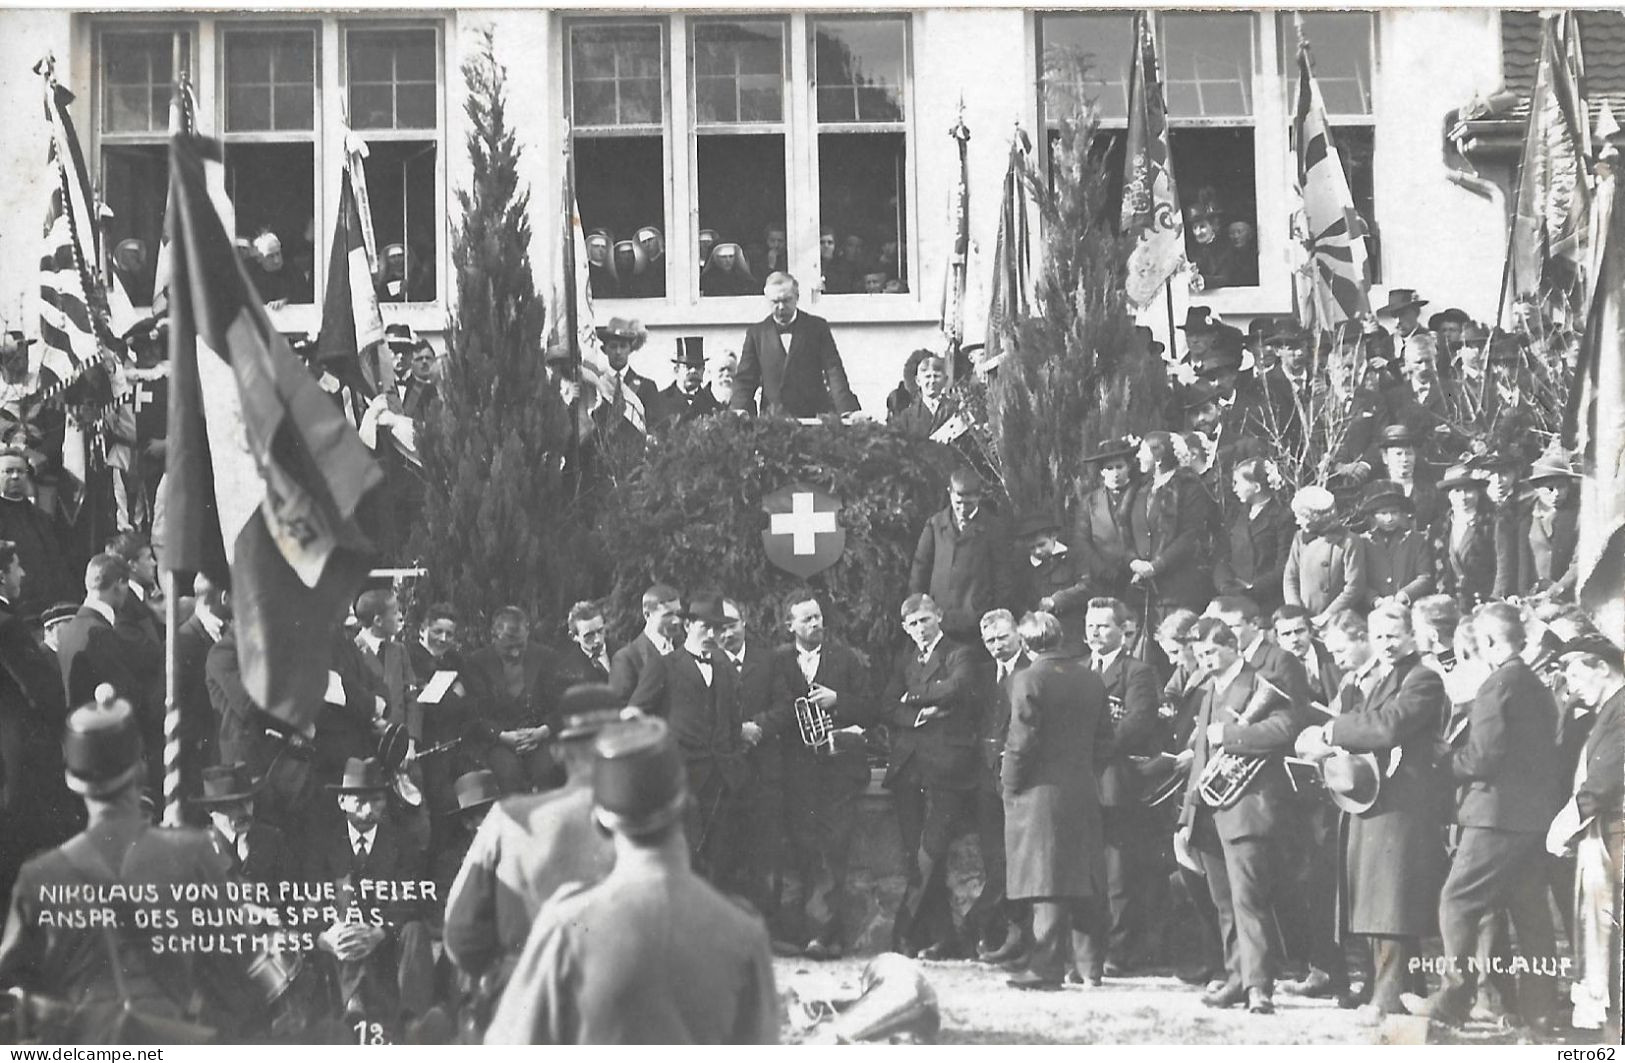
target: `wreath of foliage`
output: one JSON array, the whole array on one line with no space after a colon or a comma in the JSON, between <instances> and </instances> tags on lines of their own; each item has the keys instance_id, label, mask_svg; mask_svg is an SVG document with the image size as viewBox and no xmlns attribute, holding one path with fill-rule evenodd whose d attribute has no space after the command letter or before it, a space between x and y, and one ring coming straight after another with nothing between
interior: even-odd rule
<instances>
[{"instance_id":1,"label":"wreath of foliage","mask_svg":"<svg viewBox=\"0 0 1625 1063\"><path fill-rule=\"evenodd\" d=\"M641 626L641 594L654 583L669 583L688 593L713 588L739 600L748 624L760 632L777 628L779 605L790 591L810 585L824 604L826 628L861 652L875 652L896 640L896 610L907 593L909 571L920 528L928 516L942 505L945 478L928 444L877 424L805 426L783 420L707 417L674 428L651 454L647 464L616 489L597 532L614 566L610 606L619 634L631 638ZM837 519L847 535L844 555L834 566L805 581L770 564L761 537L769 522L761 502L766 495L797 482L826 490L843 502Z\"/></svg>"}]
</instances>

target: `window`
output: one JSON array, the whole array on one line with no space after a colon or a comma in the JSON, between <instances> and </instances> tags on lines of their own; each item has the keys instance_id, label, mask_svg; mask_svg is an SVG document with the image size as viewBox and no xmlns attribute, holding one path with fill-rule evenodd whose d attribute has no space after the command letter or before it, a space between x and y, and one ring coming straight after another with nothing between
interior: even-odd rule
<instances>
[{"instance_id":1,"label":"window","mask_svg":"<svg viewBox=\"0 0 1625 1063\"><path fill-rule=\"evenodd\" d=\"M177 66L187 70L191 61L191 35L183 30L146 29L100 33L98 68L102 73L99 97L100 188L113 217L105 219L103 236L111 267L134 305L145 306L151 303L169 179L168 152L169 104Z\"/></svg>"},{"instance_id":2,"label":"window","mask_svg":"<svg viewBox=\"0 0 1625 1063\"><path fill-rule=\"evenodd\" d=\"M247 242L248 271L261 297L269 303L313 304L315 292L316 184L316 32L312 29L229 29L223 34L222 67L226 185L235 209L237 236Z\"/></svg>"},{"instance_id":3,"label":"window","mask_svg":"<svg viewBox=\"0 0 1625 1063\"><path fill-rule=\"evenodd\" d=\"M1310 45L1314 74L1324 100L1357 212L1366 222L1370 235L1370 260L1374 281L1381 281L1380 239L1375 216L1373 167L1375 122L1372 105L1375 19L1370 12L1307 12L1296 15L1284 12L1277 17L1277 32L1283 81L1287 95L1286 113L1290 118L1296 114L1298 23Z\"/></svg>"},{"instance_id":4,"label":"window","mask_svg":"<svg viewBox=\"0 0 1625 1063\"><path fill-rule=\"evenodd\" d=\"M570 109L574 139L575 188L584 229L588 232L590 285L594 297L663 297L667 284L664 256L652 267L638 234L665 236L665 32L661 22L575 24L569 27Z\"/></svg>"},{"instance_id":5,"label":"window","mask_svg":"<svg viewBox=\"0 0 1625 1063\"><path fill-rule=\"evenodd\" d=\"M906 190L906 89L907 22L896 18L821 20L813 25L815 106L818 130L820 253L824 290L828 293L900 294L907 291ZM782 254L764 270L782 269Z\"/></svg>"},{"instance_id":6,"label":"window","mask_svg":"<svg viewBox=\"0 0 1625 1063\"><path fill-rule=\"evenodd\" d=\"M701 296L741 296L761 293L764 276L760 274L773 233L786 230L786 23L781 20L706 20L693 23L693 135L699 227L712 246L698 272Z\"/></svg>"},{"instance_id":7,"label":"window","mask_svg":"<svg viewBox=\"0 0 1625 1063\"><path fill-rule=\"evenodd\" d=\"M350 121L370 146L364 169L380 260L376 290L381 303L409 303L434 301L438 288L439 234L444 213L443 197L438 192L441 94L438 33L434 28L368 29L351 28L346 35L346 72Z\"/></svg>"}]
</instances>

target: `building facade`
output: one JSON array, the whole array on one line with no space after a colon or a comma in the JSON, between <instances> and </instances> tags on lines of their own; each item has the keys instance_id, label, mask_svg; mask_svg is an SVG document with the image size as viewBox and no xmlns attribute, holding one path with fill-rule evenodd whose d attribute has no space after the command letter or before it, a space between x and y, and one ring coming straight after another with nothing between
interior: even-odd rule
<instances>
[{"instance_id":1,"label":"building facade","mask_svg":"<svg viewBox=\"0 0 1625 1063\"><path fill-rule=\"evenodd\" d=\"M912 348L941 345L938 323L959 149L949 131L963 114L968 143L973 264L987 268L995 241L998 198L1013 131L1049 129L1080 95L1097 101L1106 130L1124 125L1132 12L931 8L862 13L571 8L567 10L418 10L383 13L6 11L0 14L0 92L8 119L0 129L6 195L0 198L0 308L10 328L32 315L37 243L49 188L39 81L27 72L47 53L77 98L74 117L109 219L107 249L137 304L149 298L163 212L170 85L181 68L195 86L199 127L223 140L239 236L277 235L284 263L275 317L286 332L317 332L347 128L368 143L367 185L379 249L392 248L395 274L384 316L441 337L450 308L457 189L469 176L462 63L489 29L509 76L509 113L531 189L533 261L544 292L555 261L566 138L572 143L582 221L639 272L598 292L596 314L640 318L652 335L636 367L663 382L676 335L704 336L707 352L739 348L745 326L765 314L765 301L700 268L702 239L732 245L758 277L781 266L803 278L804 307L831 320L854 386L867 409L878 410ZM1495 10L1417 9L1304 14L1303 20L1359 205L1377 233L1378 305L1387 285L1417 289L1437 309L1455 305L1482 320L1494 311L1506 238L1504 192L1473 175L1445 133L1456 110L1503 85L1503 14ZM1230 246L1226 274L1198 300L1234 321L1291 310L1292 113L1297 28L1291 11L1162 11L1156 16L1181 194Z\"/></svg>"}]
</instances>

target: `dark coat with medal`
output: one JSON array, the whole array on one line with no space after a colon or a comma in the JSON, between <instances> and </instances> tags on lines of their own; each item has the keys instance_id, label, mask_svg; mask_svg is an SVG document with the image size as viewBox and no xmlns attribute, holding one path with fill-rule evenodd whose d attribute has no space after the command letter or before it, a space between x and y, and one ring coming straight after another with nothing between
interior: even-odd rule
<instances>
[{"instance_id":1,"label":"dark coat with medal","mask_svg":"<svg viewBox=\"0 0 1625 1063\"><path fill-rule=\"evenodd\" d=\"M1445 850L1445 808L1450 783L1435 761L1434 744L1441 734L1448 706L1441 677L1412 654L1392 666L1363 698L1356 684L1347 682L1337 696L1342 708L1331 724L1331 743L1350 752L1376 754L1383 775L1375 805L1363 815L1345 817L1346 840L1339 894L1344 929L1349 933L1419 937L1436 934L1439 893L1449 866Z\"/></svg>"},{"instance_id":2,"label":"dark coat with medal","mask_svg":"<svg viewBox=\"0 0 1625 1063\"><path fill-rule=\"evenodd\" d=\"M1125 760L1127 756L1152 756L1160 750L1159 698L1155 675L1150 667L1131 655L1125 645L1101 675L1107 702L1107 713L1113 728L1113 749L1109 758L1097 752L1095 762L1099 784L1099 803L1103 806L1135 805L1143 800L1144 778Z\"/></svg>"}]
</instances>

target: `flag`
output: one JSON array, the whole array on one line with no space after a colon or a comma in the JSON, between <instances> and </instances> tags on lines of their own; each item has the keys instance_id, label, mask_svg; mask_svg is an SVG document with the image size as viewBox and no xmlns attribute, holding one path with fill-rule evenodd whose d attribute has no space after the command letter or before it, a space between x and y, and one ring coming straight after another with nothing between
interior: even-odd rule
<instances>
[{"instance_id":1,"label":"flag","mask_svg":"<svg viewBox=\"0 0 1625 1063\"><path fill-rule=\"evenodd\" d=\"M1612 640L1625 646L1625 602L1620 593L1625 584L1625 499L1619 487L1625 480L1625 203L1620 203L1625 187L1612 175L1598 178L1591 215L1591 231L1603 245L1596 257L1596 281L1565 421L1565 443L1581 451L1583 476L1580 489L1578 546L1576 552L1578 601Z\"/></svg>"},{"instance_id":2,"label":"flag","mask_svg":"<svg viewBox=\"0 0 1625 1063\"><path fill-rule=\"evenodd\" d=\"M1038 299L1036 288L1041 260L1041 247L1036 226L1038 211L1033 199L1032 182L1035 171L1030 140L1024 131L1018 127L1013 134L1006 175L1003 182L989 306L983 367L995 367L1003 357L1006 337L1014 333L1020 322L1037 311Z\"/></svg>"},{"instance_id":3,"label":"flag","mask_svg":"<svg viewBox=\"0 0 1625 1063\"><path fill-rule=\"evenodd\" d=\"M1543 16L1541 47L1521 158L1509 255L1510 291L1514 298L1539 295L1544 287L1573 285L1585 241L1583 230L1589 208L1590 180L1585 163L1589 150L1588 112L1580 94L1581 64L1577 28L1572 12Z\"/></svg>"},{"instance_id":4,"label":"flag","mask_svg":"<svg viewBox=\"0 0 1625 1063\"><path fill-rule=\"evenodd\" d=\"M1141 12L1136 15L1136 46L1132 65L1120 230L1135 241L1128 256L1125 288L1131 304L1137 309L1146 308L1185 261L1183 222L1171 158L1166 110L1149 14Z\"/></svg>"},{"instance_id":5,"label":"flag","mask_svg":"<svg viewBox=\"0 0 1625 1063\"><path fill-rule=\"evenodd\" d=\"M198 571L231 588L242 680L254 703L295 730L310 735L328 683L328 660L337 629L368 569L371 546L357 519L365 495L382 481L382 473L347 422L274 327L239 260L215 202L225 197L217 144L177 135L171 139L170 389L166 486L167 566L175 571Z\"/></svg>"},{"instance_id":6,"label":"flag","mask_svg":"<svg viewBox=\"0 0 1625 1063\"><path fill-rule=\"evenodd\" d=\"M561 249L558 272L555 278L553 306L560 308L551 329L555 342L569 345L582 381L597 391L602 401L616 406L623 418L641 433L646 433L647 412L635 391L618 387L618 380L599 339L590 291L588 257L573 181L573 161L567 157L563 187Z\"/></svg>"},{"instance_id":7,"label":"flag","mask_svg":"<svg viewBox=\"0 0 1625 1063\"><path fill-rule=\"evenodd\" d=\"M1335 145L1322 95L1313 73L1309 44L1299 28L1297 109L1292 133L1296 158L1295 188L1299 202L1293 229L1304 250L1304 262L1299 276L1299 302L1306 312L1304 323L1312 329L1330 330L1345 320L1369 314L1370 273L1366 225L1356 211L1340 155Z\"/></svg>"},{"instance_id":8,"label":"flag","mask_svg":"<svg viewBox=\"0 0 1625 1063\"><path fill-rule=\"evenodd\" d=\"M45 112L52 132L47 161L53 172L40 267L41 322L40 398L57 394L101 360L96 302L99 247L95 200L68 106L74 96L55 82L53 61L46 59L35 68L43 79Z\"/></svg>"},{"instance_id":9,"label":"flag","mask_svg":"<svg viewBox=\"0 0 1625 1063\"><path fill-rule=\"evenodd\" d=\"M940 320L952 372L957 373L959 356L965 338L965 306L970 244L968 209L968 144L970 132L963 119L963 103L961 99L959 119L948 135L956 142L958 157L957 179L950 198L949 223L953 241L945 273Z\"/></svg>"},{"instance_id":10,"label":"flag","mask_svg":"<svg viewBox=\"0 0 1625 1063\"><path fill-rule=\"evenodd\" d=\"M362 366L384 339L384 329L373 283L373 272L365 236L370 224L365 222L354 190L353 171L348 162L341 173L339 208L334 228L316 359L342 383L367 399L377 392L375 381L364 374Z\"/></svg>"},{"instance_id":11,"label":"flag","mask_svg":"<svg viewBox=\"0 0 1625 1063\"><path fill-rule=\"evenodd\" d=\"M170 137L179 136L192 137L196 132L196 106L189 79L183 73L170 99L169 130ZM167 310L170 268L170 250L171 238L169 220L173 213L173 203L166 200L165 219L155 260L155 274L152 307L155 316Z\"/></svg>"}]
</instances>

